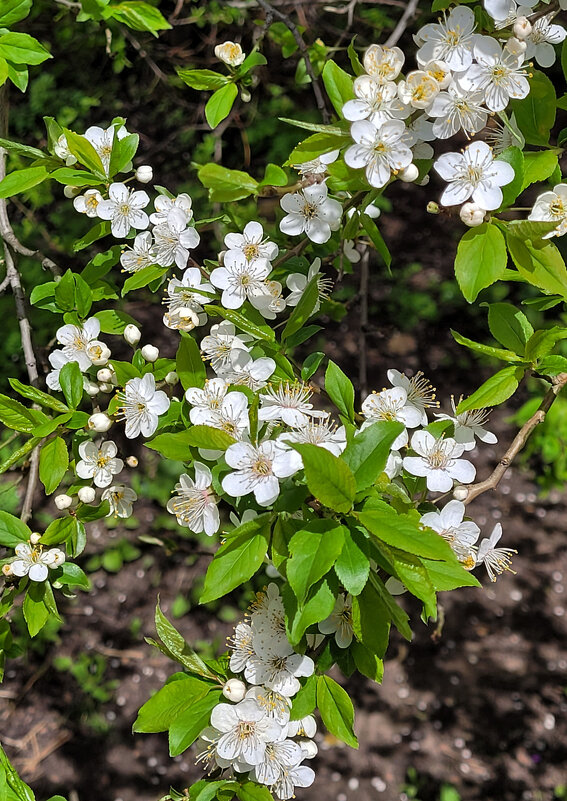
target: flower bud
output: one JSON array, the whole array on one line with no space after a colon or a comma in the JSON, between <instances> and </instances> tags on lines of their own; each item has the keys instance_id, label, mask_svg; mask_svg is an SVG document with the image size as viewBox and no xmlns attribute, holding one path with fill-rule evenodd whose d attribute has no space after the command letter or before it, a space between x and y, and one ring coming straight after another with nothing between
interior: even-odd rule
<instances>
[{"instance_id":1,"label":"flower bud","mask_svg":"<svg viewBox=\"0 0 567 801\"><path fill-rule=\"evenodd\" d=\"M170 385L174 386L175 385L179 382L179 378L177 373L175 371L171 371L166 374L165 378L165 382Z\"/></svg>"},{"instance_id":2,"label":"flower bud","mask_svg":"<svg viewBox=\"0 0 567 801\"><path fill-rule=\"evenodd\" d=\"M78 490L78 496L79 500L83 503L91 503L95 500L96 494L95 488L86 486L82 487Z\"/></svg>"},{"instance_id":3,"label":"flower bud","mask_svg":"<svg viewBox=\"0 0 567 801\"><path fill-rule=\"evenodd\" d=\"M368 204L364 210L365 214L373 219L378 219L381 213L380 208L373 204Z\"/></svg>"},{"instance_id":4,"label":"flower bud","mask_svg":"<svg viewBox=\"0 0 567 801\"><path fill-rule=\"evenodd\" d=\"M132 324L127 324L124 330L123 336L126 342L132 346L135 346L139 342L141 337L141 333L140 329L136 326Z\"/></svg>"},{"instance_id":5,"label":"flower bud","mask_svg":"<svg viewBox=\"0 0 567 801\"><path fill-rule=\"evenodd\" d=\"M148 362L153 363L158 359L159 355L159 349L151 344L149 344L142 347L141 352L143 358Z\"/></svg>"},{"instance_id":6,"label":"flower bud","mask_svg":"<svg viewBox=\"0 0 567 801\"><path fill-rule=\"evenodd\" d=\"M522 41L529 37L533 29L532 25L526 16L521 16L517 18L517 19L513 27L513 31L514 35L518 40Z\"/></svg>"},{"instance_id":7,"label":"flower bud","mask_svg":"<svg viewBox=\"0 0 567 801\"><path fill-rule=\"evenodd\" d=\"M246 89L242 87L240 95L242 102L247 103L251 101L251 96L250 92Z\"/></svg>"},{"instance_id":8,"label":"flower bud","mask_svg":"<svg viewBox=\"0 0 567 801\"><path fill-rule=\"evenodd\" d=\"M98 385L99 387L99 391L105 393L105 394L109 394L113 391L114 387L113 384L103 382Z\"/></svg>"},{"instance_id":9,"label":"flower bud","mask_svg":"<svg viewBox=\"0 0 567 801\"><path fill-rule=\"evenodd\" d=\"M434 201L430 201L427 205L426 209L428 213L433 214L438 214L440 213L440 209L439 204Z\"/></svg>"},{"instance_id":10,"label":"flower bud","mask_svg":"<svg viewBox=\"0 0 567 801\"><path fill-rule=\"evenodd\" d=\"M66 494L60 494L54 497L54 502L57 508L61 511L68 509L72 505L73 501L72 497Z\"/></svg>"},{"instance_id":11,"label":"flower bud","mask_svg":"<svg viewBox=\"0 0 567 801\"><path fill-rule=\"evenodd\" d=\"M112 383L115 375L114 371L108 368L103 368L97 371L97 381L104 383Z\"/></svg>"},{"instance_id":12,"label":"flower bud","mask_svg":"<svg viewBox=\"0 0 567 801\"><path fill-rule=\"evenodd\" d=\"M125 461L128 466L132 468L136 468L138 466L139 462L138 458L132 455L127 457Z\"/></svg>"},{"instance_id":13,"label":"flower bud","mask_svg":"<svg viewBox=\"0 0 567 801\"><path fill-rule=\"evenodd\" d=\"M80 187L76 187L68 185L65 185L63 191L65 198L72 199L80 193L81 189Z\"/></svg>"},{"instance_id":14,"label":"flower bud","mask_svg":"<svg viewBox=\"0 0 567 801\"><path fill-rule=\"evenodd\" d=\"M37 532L35 532L31 534L30 538L30 542L33 546L38 544L40 540L42 535Z\"/></svg>"},{"instance_id":15,"label":"flower bud","mask_svg":"<svg viewBox=\"0 0 567 801\"><path fill-rule=\"evenodd\" d=\"M135 174L136 179L141 183L145 184L150 182L153 177L153 168L149 165L142 165L136 169Z\"/></svg>"},{"instance_id":16,"label":"flower bud","mask_svg":"<svg viewBox=\"0 0 567 801\"><path fill-rule=\"evenodd\" d=\"M111 355L111 351L105 343L98 341L92 341L88 346L85 352L95 366L102 366L106 364Z\"/></svg>"},{"instance_id":17,"label":"flower bud","mask_svg":"<svg viewBox=\"0 0 567 801\"><path fill-rule=\"evenodd\" d=\"M476 227L481 225L484 221L486 210L474 203L468 202L461 207L459 214L463 223L470 227Z\"/></svg>"},{"instance_id":18,"label":"flower bud","mask_svg":"<svg viewBox=\"0 0 567 801\"><path fill-rule=\"evenodd\" d=\"M5 577L10 577L13 575L12 568L10 564L4 564L2 567L2 572Z\"/></svg>"},{"instance_id":19,"label":"flower bud","mask_svg":"<svg viewBox=\"0 0 567 801\"><path fill-rule=\"evenodd\" d=\"M101 433L108 431L111 426L113 421L111 419L106 413L99 412L90 416L88 420L88 428L96 432Z\"/></svg>"},{"instance_id":20,"label":"flower bud","mask_svg":"<svg viewBox=\"0 0 567 801\"><path fill-rule=\"evenodd\" d=\"M419 176L419 172L418 167L412 163L399 172L397 176L401 181L409 183L410 182L414 182Z\"/></svg>"},{"instance_id":21,"label":"flower bud","mask_svg":"<svg viewBox=\"0 0 567 801\"><path fill-rule=\"evenodd\" d=\"M89 397L94 397L98 394L100 390L98 384L91 381L85 383L84 388Z\"/></svg>"},{"instance_id":22,"label":"flower bud","mask_svg":"<svg viewBox=\"0 0 567 801\"><path fill-rule=\"evenodd\" d=\"M225 683L222 690L224 697L236 703L240 702L244 699L246 692L246 686L244 682L236 678L232 678Z\"/></svg>"},{"instance_id":23,"label":"flower bud","mask_svg":"<svg viewBox=\"0 0 567 801\"><path fill-rule=\"evenodd\" d=\"M465 501L468 496L469 492L467 488L463 486L459 486L454 489L453 494L454 499L462 502Z\"/></svg>"}]
</instances>

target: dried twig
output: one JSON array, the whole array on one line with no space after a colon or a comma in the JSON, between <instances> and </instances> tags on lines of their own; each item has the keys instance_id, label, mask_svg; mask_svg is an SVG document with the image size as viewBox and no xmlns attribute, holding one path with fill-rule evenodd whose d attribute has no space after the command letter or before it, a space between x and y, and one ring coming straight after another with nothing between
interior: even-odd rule
<instances>
[{"instance_id":1,"label":"dried twig","mask_svg":"<svg viewBox=\"0 0 567 801\"><path fill-rule=\"evenodd\" d=\"M388 38L385 43L385 47L392 47L397 44L397 43L402 36L410 21L410 19L416 12L419 0L409 0L402 16L394 29Z\"/></svg>"},{"instance_id":2,"label":"dried twig","mask_svg":"<svg viewBox=\"0 0 567 801\"><path fill-rule=\"evenodd\" d=\"M538 409L522 427L492 473L486 480L470 486L464 503L467 504L486 491L496 488L514 459L522 449L534 429L543 422L548 411L558 395L567 383L567 373L562 373L552 379L553 383L543 399Z\"/></svg>"},{"instance_id":3,"label":"dried twig","mask_svg":"<svg viewBox=\"0 0 567 801\"><path fill-rule=\"evenodd\" d=\"M306 44L301 35L297 27L287 15L276 8L265 0L255 0L266 12L267 19L265 23L269 24L269 18L275 17L284 23L293 35L299 50L304 59L307 73L310 78L318 109L321 114L324 124L330 123L330 115L326 105L324 96L319 82L315 75Z\"/></svg>"}]
</instances>

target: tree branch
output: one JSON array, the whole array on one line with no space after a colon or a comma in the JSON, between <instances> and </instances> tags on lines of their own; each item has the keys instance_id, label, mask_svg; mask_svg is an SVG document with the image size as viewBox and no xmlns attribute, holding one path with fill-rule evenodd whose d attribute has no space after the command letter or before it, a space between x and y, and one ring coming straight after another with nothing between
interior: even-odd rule
<instances>
[{"instance_id":1,"label":"tree branch","mask_svg":"<svg viewBox=\"0 0 567 801\"><path fill-rule=\"evenodd\" d=\"M284 23L293 35L299 50L304 59L307 73L310 78L318 109L321 114L324 124L329 124L331 118L328 110L326 106L325 99L319 82L315 75L311 61L309 56L308 49L297 27L287 15L277 9L265 0L255 0L266 12L266 25L268 26L271 18L275 17Z\"/></svg>"},{"instance_id":2,"label":"tree branch","mask_svg":"<svg viewBox=\"0 0 567 801\"><path fill-rule=\"evenodd\" d=\"M388 38L385 43L385 47L392 47L397 44L397 43L402 36L409 23L410 19L416 12L419 0L409 0L402 16L394 29Z\"/></svg>"},{"instance_id":3,"label":"tree branch","mask_svg":"<svg viewBox=\"0 0 567 801\"><path fill-rule=\"evenodd\" d=\"M523 448L532 432L545 418L547 413L558 395L567 383L567 373L562 373L552 379L553 383L547 392L537 410L522 427L490 476L485 480L466 488L468 492L463 504L468 504L480 495L489 490L496 488L514 459Z\"/></svg>"}]
</instances>

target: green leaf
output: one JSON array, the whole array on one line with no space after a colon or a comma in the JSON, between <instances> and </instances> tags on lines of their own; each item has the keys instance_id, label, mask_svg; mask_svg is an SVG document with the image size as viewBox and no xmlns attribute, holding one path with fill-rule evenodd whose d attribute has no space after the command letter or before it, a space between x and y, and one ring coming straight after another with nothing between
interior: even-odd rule
<instances>
[{"instance_id":1,"label":"green leaf","mask_svg":"<svg viewBox=\"0 0 567 801\"><path fill-rule=\"evenodd\" d=\"M337 114L342 117L342 108L347 101L354 98L353 83L353 78L336 64L336 63L329 59L325 64L322 74L323 80L327 94Z\"/></svg>"},{"instance_id":2,"label":"green leaf","mask_svg":"<svg viewBox=\"0 0 567 801\"><path fill-rule=\"evenodd\" d=\"M388 268L391 266L392 258L388 248L375 221L365 213L360 214L360 223L370 238L374 246Z\"/></svg>"},{"instance_id":3,"label":"green leaf","mask_svg":"<svg viewBox=\"0 0 567 801\"><path fill-rule=\"evenodd\" d=\"M316 692L317 680L315 675L312 675L306 679L305 683L293 698L290 716L290 720L299 720L311 714L315 708L316 704Z\"/></svg>"},{"instance_id":4,"label":"green leaf","mask_svg":"<svg viewBox=\"0 0 567 801\"><path fill-rule=\"evenodd\" d=\"M214 130L230 113L234 102L238 94L237 85L231 82L226 84L214 92L207 102L205 108L205 117L210 127Z\"/></svg>"},{"instance_id":5,"label":"green leaf","mask_svg":"<svg viewBox=\"0 0 567 801\"><path fill-rule=\"evenodd\" d=\"M101 178L85 170L68 168L64 167L56 170L49 175L49 178L55 180L59 183L76 187L93 186L101 186L103 182Z\"/></svg>"},{"instance_id":6,"label":"green leaf","mask_svg":"<svg viewBox=\"0 0 567 801\"><path fill-rule=\"evenodd\" d=\"M187 462L191 460L190 446L191 444L191 430L172 433L165 433L157 435L150 441L144 442L145 446L159 453L167 459L178 461Z\"/></svg>"},{"instance_id":7,"label":"green leaf","mask_svg":"<svg viewBox=\"0 0 567 801\"><path fill-rule=\"evenodd\" d=\"M182 665L189 671L208 679L215 681L217 676L210 671L206 664L188 644L183 637L164 615L158 601L155 611L155 624L157 633L166 650L169 657Z\"/></svg>"},{"instance_id":8,"label":"green leaf","mask_svg":"<svg viewBox=\"0 0 567 801\"><path fill-rule=\"evenodd\" d=\"M49 618L50 613L44 601L45 590L46 584L30 581L27 592L22 606L24 618L31 638L35 637L44 626Z\"/></svg>"},{"instance_id":9,"label":"green leaf","mask_svg":"<svg viewBox=\"0 0 567 801\"><path fill-rule=\"evenodd\" d=\"M422 558L421 560L436 591L449 591L464 586L473 586L477 587L481 586L480 582L476 579L474 575L459 564L451 564Z\"/></svg>"},{"instance_id":10,"label":"green leaf","mask_svg":"<svg viewBox=\"0 0 567 801\"><path fill-rule=\"evenodd\" d=\"M19 65L12 63L8 63L8 77L11 81L21 92L25 92L27 88L29 80L29 70L27 66Z\"/></svg>"},{"instance_id":11,"label":"green leaf","mask_svg":"<svg viewBox=\"0 0 567 801\"><path fill-rule=\"evenodd\" d=\"M332 574L328 574L313 587L306 602L303 606L299 605L296 597L288 583L283 584L282 595L287 617L286 625L288 637L292 645L296 645L300 641L308 627L327 618L332 612L335 604L336 596L336 580Z\"/></svg>"},{"instance_id":12,"label":"green leaf","mask_svg":"<svg viewBox=\"0 0 567 801\"><path fill-rule=\"evenodd\" d=\"M356 77L365 74L365 70L360 60L355 48L354 44L356 39L356 35L355 35L348 46L347 51L351 65Z\"/></svg>"},{"instance_id":13,"label":"green leaf","mask_svg":"<svg viewBox=\"0 0 567 801\"><path fill-rule=\"evenodd\" d=\"M90 590L90 582L82 569L77 565L71 562L64 562L58 570L60 571L60 575L58 575L57 581L71 587L79 587L86 591Z\"/></svg>"},{"instance_id":14,"label":"green leaf","mask_svg":"<svg viewBox=\"0 0 567 801\"><path fill-rule=\"evenodd\" d=\"M301 369L301 377L303 381L307 381L314 375L325 357L325 353L317 351L310 354L305 360Z\"/></svg>"},{"instance_id":15,"label":"green leaf","mask_svg":"<svg viewBox=\"0 0 567 801\"><path fill-rule=\"evenodd\" d=\"M79 252L110 233L111 229L111 225L109 221L102 221L95 225L82 237L74 243L73 248L74 252Z\"/></svg>"},{"instance_id":16,"label":"green leaf","mask_svg":"<svg viewBox=\"0 0 567 801\"><path fill-rule=\"evenodd\" d=\"M65 135L70 152L76 157L78 161L96 175L100 175L102 177L106 177L103 165L99 155L89 140L85 137L74 132L64 128L63 131Z\"/></svg>"},{"instance_id":17,"label":"green leaf","mask_svg":"<svg viewBox=\"0 0 567 801\"><path fill-rule=\"evenodd\" d=\"M279 117L278 120L300 128L312 131L342 136L348 129L344 129L338 126L317 124L295 119Z\"/></svg>"},{"instance_id":18,"label":"green leaf","mask_svg":"<svg viewBox=\"0 0 567 801\"><path fill-rule=\"evenodd\" d=\"M346 463L341 459L323 448L310 444L304 444L290 443L294 449L298 451L302 457L307 484L311 493L325 506L337 512L348 512L352 507L356 493L356 484L354 475Z\"/></svg>"},{"instance_id":19,"label":"green leaf","mask_svg":"<svg viewBox=\"0 0 567 801\"><path fill-rule=\"evenodd\" d=\"M371 571L368 586L372 586L377 593L380 600L384 605L390 618L402 636L410 642L413 635L409 623L409 619L407 613L400 607L392 596L388 591L380 578Z\"/></svg>"},{"instance_id":20,"label":"green leaf","mask_svg":"<svg viewBox=\"0 0 567 801\"><path fill-rule=\"evenodd\" d=\"M224 431L205 425L195 425L186 431L187 439L189 445L195 447L213 450L225 450L237 441Z\"/></svg>"},{"instance_id":21,"label":"green leaf","mask_svg":"<svg viewBox=\"0 0 567 801\"><path fill-rule=\"evenodd\" d=\"M266 325L259 325L251 321L244 314L237 311L214 305L205 305L204 309L209 314L214 314L222 317L231 322L240 330L253 336L254 338L269 342L275 342L275 335L273 329Z\"/></svg>"},{"instance_id":22,"label":"green leaf","mask_svg":"<svg viewBox=\"0 0 567 801\"><path fill-rule=\"evenodd\" d=\"M539 362L537 370L540 374L551 376L554 376L567 371L567 358L559 355L549 356L544 358Z\"/></svg>"},{"instance_id":23,"label":"green leaf","mask_svg":"<svg viewBox=\"0 0 567 801\"><path fill-rule=\"evenodd\" d=\"M124 297L128 292L145 287L153 281L159 278L168 272L168 268L150 265L136 272L125 280L120 296Z\"/></svg>"},{"instance_id":24,"label":"green leaf","mask_svg":"<svg viewBox=\"0 0 567 801\"><path fill-rule=\"evenodd\" d=\"M0 36L0 56L15 64L38 65L53 56L34 38L28 34L16 32L10 32Z\"/></svg>"},{"instance_id":25,"label":"green leaf","mask_svg":"<svg viewBox=\"0 0 567 801\"><path fill-rule=\"evenodd\" d=\"M337 136L336 134L324 133L317 133L300 142L292 151L286 163L291 165L295 165L316 159L319 156L342 147L346 144L347 140L344 135Z\"/></svg>"},{"instance_id":26,"label":"green leaf","mask_svg":"<svg viewBox=\"0 0 567 801\"><path fill-rule=\"evenodd\" d=\"M525 370L523 367L510 365L504 368L491 377L485 382L470 396L458 404L457 413L473 410L496 406L502 403L514 394L520 381L523 377Z\"/></svg>"},{"instance_id":27,"label":"green leaf","mask_svg":"<svg viewBox=\"0 0 567 801\"><path fill-rule=\"evenodd\" d=\"M391 613L372 582L368 582L360 593L352 599L352 622L354 635L370 652L381 658L385 654L388 644L390 628Z\"/></svg>"},{"instance_id":28,"label":"green leaf","mask_svg":"<svg viewBox=\"0 0 567 801\"><path fill-rule=\"evenodd\" d=\"M508 236L508 247L515 265L522 277L530 284L539 288L548 294L558 294L565 298L567 297L567 269L564 261L559 251L555 245L547 240L537 244L522 240L517 236Z\"/></svg>"},{"instance_id":29,"label":"green leaf","mask_svg":"<svg viewBox=\"0 0 567 801\"><path fill-rule=\"evenodd\" d=\"M286 572L287 578L301 606L305 603L308 590L332 568L342 549L344 541L344 528L334 521L328 520L313 520L306 524L306 528L298 531L294 534L289 543L289 551L291 555L286 564Z\"/></svg>"},{"instance_id":30,"label":"green leaf","mask_svg":"<svg viewBox=\"0 0 567 801\"><path fill-rule=\"evenodd\" d=\"M55 437L43 446L40 453L39 468L39 477L45 488L46 494L49 495L58 487L68 467L69 462L69 458L66 444L61 437Z\"/></svg>"},{"instance_id":31,"label":"green leaf","mask_svg":"<svg viewBox=\"0 0 567 801\"><path fill-rule=\"evenodd\" d=\"M79 366L77 362L67 362L61 369L59 375L59 382L68 405L71 409L76 409L82 400L83 392L83 377Z\"/></svg>"},{"instance_id":32,"label":"green leaf","mask_svg":"<svg viewBox=\"0 0 567 801\"><path fill-rule=\"evenodd\" d=\"M223 74L206 69L187 69L177 68L177 74L185 84L197 90L216 90L223 86L229 82L229 78Z\"/></svg>"},{"instance_id":33,"label":"green leaf","mask_svg":"<svg viewBox=\"0 0 567 801\"><path fill-rule=\"evenodd\" d=\"M211 688L211 684L194 677L179 673L176 680L171 681L155 693L140 709L136 720L133 726L133 731L140 733L152 733L166 731L178 717L189 709L197 702L205 697Z\"/></svg>"},{"instance_id":34,"label":"green leaf","mask_svg":"<svg viewBox=\"0 0 567 801\"><path fill-rule=\"evenodd\" d=\"M42 151L36 148L20 143L11 141L11 140L0 138L0 147L1 147L10 152L15 153L24 157L34 159L43 159L47 158L46 154Z\"/></svg>"},{"instance_id":35,"label":"green leaf","mask_svg":"<svg viewBox=\"0 0 567 801\"><path fill-rule=\"evenodd\" d=\"M65 413L69 411L67 406L56 398L34 387L24 384L16 379L9 379L10 386L22 396L32 401L45 407L61 413Z\"/></svg>"},{"instance_id":36,"label":"green leaf","mask_svg":"<svg viewBox=\"0 0 567 801\"><path fill-rule=\"evenodd\" d=\"M207 695L194 703L172 721L169 731L169 755L173 757L183 753L199 736L203 729L209 725L211 712L221 699L221 690L216 691L209 691Z\"/></svg>"},{"instance_id":37,"label":"green leaf","mask_svg":"<svg viewBox=\"0 0 567 801\"><path fill-rule=\"evenodd\" d=\"M9 548L15 548L16 545L28 542L32 533L28 526L16 517L5 511L0 510L0 545Z\"/></svg>"},{"instance_id":38,"label":"green leaf","mask_svg":"<svg viewBox=\"0 0 567 801\"><path fill-rule=\"evenodd\" d=\"M547 180L552 175L556 168L558 163L558 154L552 150L541 150L543 151L527 152L524 155L524 172L522 190L534 183Z\"/></svg>"},{"instance_id":39,"label":"green leaf","mask_svg":"<svg viewBox=\"0 0 567 801\"><path fill-rule=\"evenodd\" d=\"M32 7L32 0L3 0L0 12L0 27L9 27L27 17Z\"/></svg>"},{"instance_id":40,"label":"green leaf","mask_svg":"<svg viewBox=\"0 0 567 801\"><path fill-rule=\"evenodd\" d=\"M393 442L404 431L403 423L388 421L380 421L372 424L353 437L342 457L349 466L354 474L357 490L362 490L372 485L384 470Z\"/></svg>"},{"instance_id":41,"label":"green leaf","mask_svg":"<svg viewBox=\"0 0 567 801\"><path fill-rule=\"evenodd\" d=\"M505 361L512 362L517 362L518 358L517 354L511 351L481 344L467 338L455 331L451 330L451 334L457 343L469 348L473 351Z\"/></svg>"},{"instance_id":42,"label":"green leaf","mask_svg":"<svg viewBox=\"0 0 567 801\"><path fill-rule=\"evenodd\" d=\"M112 17L132 29L140 31L146 31L157 37L157 32L161 30L168 30L172 27L157 8L141 0L128 0L109 7L112 11Z\"/></svg>"},{"instance_id":43,"label":"green leaf","mask_svg":"<svg viewBox=\"0 0 567 801\"><path fill-rule=\"evenodd\" d=\"M139 143L139 138L138 134L129 134L121 138L114 135L111 155L108 172L110 179L117 173L123 172L132 161L137 151Z\"/></svg>"},{"instance_id":44,"label":"green leaf","mask_svg":"<svg viewBox=\"0 0 567 801\"><path fill-rule=\"evenodd\" d=\"M325 389L330 398L337 407L341 415L353 424L354 421L354 388L351 382L343 371L333 362L329 360L325 376Z\"/></svg>"},{"instance_id":45,"label":"green leaf","mask_svg":"<svg viewBox=\"0 0 567 801\"><path fill-rule=\"evenodd\" d=\"M113 309L107 309L97 312L94 316L99 320L101 328L101 333L110 334L122 334L125 328L129 323L138 326L137 321L125 312Z\"/></svg>"},{"instance_id":46,"label":"green leaf","mask_svg":"<svg viewBox=\"0 0 567 801\"><path fill-rule=\"evenodd\" d=\"M282 342L305 326L306 321L315 313L319 298L318 274L314 276L307 284L303 292L299 301L293 310L282 332L281 336Z\"/></svg>"},{"instance_id":47,"label":"green leaf","mask_svg":"<svg viewBox=\"0 0 567 801\"><path fill-rule=\"evenodd\" d=\"M503 199L500 208L505 208L511 205L516 199L524 187L524 157L522 152L519 147L512 146L507 148L498 156L497 161L503 161L511 165L514 170L514 178L510 183L502 187Z\"/></svg>"},{"instance_id":48,"label":"green leaf","mask_svg":"<svg viewBox=\"0 0 567 801\"><path fill-rule=\"evenodd\" d=\"M272 163L268 163L265 170L264 176L259 186L286 186L288 182L288 178L285 171L277 165Z\"/></svg>"},{"instance_id":49,"label":"green leaf","mask_svg":"<svg viewBox=\"0 0 567 801\"><path fill-rule=\"evenodd\" d=\"M0 393L0 421L9 428L24 433L34 433L37 427L48 420L45 414L41 411L29 409L18 401Z\"/></svg>"},{"instance_id":50,"label":"green leaf","mask_svg":"<svg viewBox=\"0 0 567 801\"><path fill-rule=\"evenodd\" d=\"M406 586L410 593L422 601L426 612L429 617L436 619L437 615L437 600L434 586L424 566L419 558L394 548L388 548L381 546L394 570L398 579Z\"/></svg>"},{"instance_id":51,"label":"green leaf","mask_svg":"<svg viewBox=\"0 0 567 801\"><path fill-rule=\"evenodd\" d=\"M8 198L25 191L43 182L48 176L48 172L46 168L42 166L37 166L14 171L8 174L0 183L0 198Z\"/></svg>"},{"instance_id":52,"label":"green leaf","mask_svg":"<svg viewBox=\"0 0 567 801\"><path fill-rule=\"evenodd\" d=\"M466 300L470 303L474 301L481 290L491 285L503 277L507 264L506 242L503 235L497 227L489 223L483 223L482 225L468 230L460 240L455 261L455 273L460 288Z\"/></svg>"},{"instance_id":53,"label":"green leaf","mask_svg":"<svg viewBox=\"0 0 567 801\"><path fill-rule=\"evenodd\" d=\"M198 177L201 182L209 191L209 197L212 202L229 202L246 198L257 191L258 182L246 172L229 169L213 163L209 163L200 168L198 172Z\"/></svg>"},{"instance_id":54,"label":"green leaf","mask_svg":"<svg viewBox=\"0 0 567 801\"><path fill-rule=\"evenodd\" d=\"M380 508L376 502L371 506L367 503L357 515L360 521L375 537L389 545L414 555L454 562L455 558L454 554L448 543L438 533L421 525L418 519L406 514L398 514L389 506L385 503L380 503Z\"/></svg>"},{"instance_id":55,"label":"green leaf","mask_svg":"<svg viewBox=\"0 0 567 801\"><path fill-rule=\"evenodd\" d=\"M345 690L330 677L325 675L319 675L317 679L317 705L323 722L327 729L339 739L354 748L358 748L358 741L353 731L354 709L351 701Z\"/></svg>"},{"instance_id":56,"label":"green leaf","mask_svg":"<svg viewBox=\"0 0 567 801\"><path fill-rule=\"evenodd\" d=\"M528 144L544 146L548 145L550 133L555 121L556 109L556 93L552 82L545 74L537 70L532 70L530 80L530 91L527 97L521 100L512 100L509 105L510 112L515 114L517 124Z\"/></svg>"},{"instance_id":57,"label":"green leaf","mask_svg":"<svg viewBox=\"0 0 567 801\"><path fill-rule=\"evenodd\" d=\"M206 369L202 359L200 350L198 345L194 338L188 334L183 333L179 345L176 356L176 370L183 388L185 390L191 387L203 388L206 378Z\"/></svg>"},{"instance_id":58,"label":"green leaf","mask_svg":"<svg viewBox=\"0 0 567 801\"><path fill-rule=\"evenodd\" d=\"M201 604L208 603L227 594L251 578L261 566L266 555L270 529L269 525L260 533L251 535L247 534L232 537L221 546L215 555L206 573L204 586L200 599Z\"/></svg>"},{"instance_id":59,"label":"green leaf","mask_svg":"<svg viewBox=\"0 0 567 801\"><path fill-rule=\"evenodd\" d=\"M369 650L362 643L354 641L349 649L355 664L358 671L372 680L378 683L382 683L384 672L384 667L383 660Z\"/></svg>"},{"instance_id":60,"label":"green leaf","mask_svg":"<svg viewBox=\"0 0 567 801\"><path fill-rule=\"evenodd\" d=\"M513 351L521 357L525 355L527 342L534 332L533 328L526 316L512 305L507 303L495 303L489 305L488 324L492 334L504 347Z\"/></svg>"},{"instance_id":61,"label":"green leaf","mask_svg":"<svg viewBox=\"0 0 567 801\"><path fill-rule=\"evenodd\" d=\"M344 528L344 543L341 552L334 565L334 569L340 581L350 595L356 596L360 594L364 588L368 580L370 565L369 559L362 547L356 531L352 532Z\"/></svg>"}]
</instances>

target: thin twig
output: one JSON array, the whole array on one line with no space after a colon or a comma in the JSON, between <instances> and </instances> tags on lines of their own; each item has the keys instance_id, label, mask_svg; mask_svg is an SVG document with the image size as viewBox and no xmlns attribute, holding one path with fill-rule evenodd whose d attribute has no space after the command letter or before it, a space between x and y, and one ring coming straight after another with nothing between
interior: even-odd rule
<instances>
[{"instance_id":1,"label":"thin twig","mask_svg":"<svg viewBox=\"0 0 567 801\"><path fill-rule=\"evenodd\" d=\"M295 40L299 50L304 59L307 73L310 78L318 109L321 114L324 124L328 124L331 119L319 81L315 75L309 55L307 46L297 27L287 15L276 8L265 0L255 0L264 10L267 16L276 17L285 24L292 34Z\"/></svg>"},{"instance_id":2,"label":"thin twig","mask_svg":"<svg viewBox=\"0 0 567 801\"><path fill-rule=\"evenodd\" d=\"M532 432L545 418L548 411L567 382L567 373L562 373L552 379L553 383L543 399L538 409L521 428L502 458L489 477L483 481L468 487L468 494L463 503L467 504L486 491L496 488L516 456L521 451Z\"/></svg>"},{"instance_id":3,"label":"thin twig","mask_svg":"<svg viewBox=\"0 0 567 801\"><path fill-rule=\"evenodd\" d=\"M419 0L409 0L402 16L394 29L388 38L385 43L385 47L392 47L397 44L397 43L405 31L409 23L410 19L416 12Z\"/></svg>"},{"instance_id":4,"label":"thin twig","mask_svg":"<svg viewBox=\"0 0 567 801\"><path fill-rule=\"evenodd\" d=\"M369 276L369 250L365 249L360 261L359 318L358 347L358 380L360 395L364 398L368 394L367 365L367 346L366 339L368 320L368 298Z\"/></svg>"}]
</instances>

